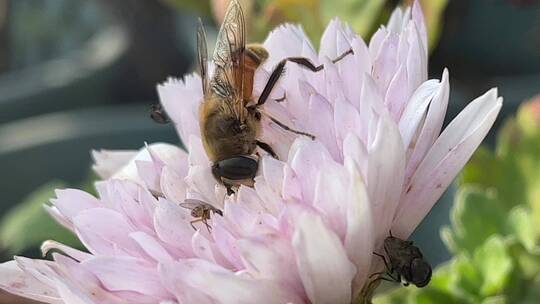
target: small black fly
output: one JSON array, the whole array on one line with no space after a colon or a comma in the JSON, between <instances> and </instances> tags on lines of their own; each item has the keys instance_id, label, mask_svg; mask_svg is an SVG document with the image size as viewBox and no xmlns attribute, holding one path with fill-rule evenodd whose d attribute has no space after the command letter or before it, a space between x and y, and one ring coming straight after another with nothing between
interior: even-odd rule
<instances>
[{"instance_id":1,"label":"small black fly","mask_svg":"<svg viewBox=\"0 0 540 304\"><path fill-rule=\"evenodd\" d=\"M170 122L170 118L169 117L161 105L162 104L153 104L151 107L151 111L150 116L154 122L162 124L166 124Z\"/></svg>"},{"instance_id":2,"label":"small black fly","mask_svg":"<svg viewBox=\"0 0 540 304\"><path fill-rule=\"evenodd\" d=\"M390 234L384 241L384 249L388 257L388 261L383 254L373 253L383 259L386 269L386 271L375 273L370 276L381 275L375 280L384 280L394 282L403 283L404 286L408 286L411 283L420 288L424 287L430 282L432 274L432 269L430 264L426 261L418 247L414 246L412 241L403 240L393 236ZM388 277L382 276L387 275Z\"/></svg>"}]
</instances>

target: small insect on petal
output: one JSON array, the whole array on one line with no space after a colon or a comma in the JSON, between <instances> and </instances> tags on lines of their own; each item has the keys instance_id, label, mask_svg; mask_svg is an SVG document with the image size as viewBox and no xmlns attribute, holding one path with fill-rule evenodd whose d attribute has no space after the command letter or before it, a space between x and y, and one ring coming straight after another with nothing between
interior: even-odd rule
<instances>
[{"instance_id":1,"label":"small insect on petal","mask_svg":"<svg viewBox=\"0 0 540 304\"><path fill-rule=\"evenodd\" d=\"M153 104L151 107L151 111L150 116L154 122L162 124L166 124L170 122L170 118L169 117L163 108L161 104Z\"/></svg>"}]
</instances>

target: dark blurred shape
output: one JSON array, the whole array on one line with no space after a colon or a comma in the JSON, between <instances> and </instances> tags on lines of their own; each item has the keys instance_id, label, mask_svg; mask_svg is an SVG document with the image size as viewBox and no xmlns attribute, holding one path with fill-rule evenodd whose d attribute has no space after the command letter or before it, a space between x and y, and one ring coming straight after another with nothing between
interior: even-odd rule
<instances>
[{"instance_id":1,"label":"dark blurred shape","mask_svg":"<svg viewBox=\"0 0 540 304\"><path fill-rule=\"evenodd\" d=\"M187 18L183 14L156 0L125 0L121 1L99 0L97 1L126 29L130 43L126 58L127 64L123 66L118 79L112 85L112 93L116 100L124 100L128 101L156 99L155 85L170 76L182 77L190 67L194 57L195 19L192 27L181 26L180 18Z\"/></svg>"},{"instance_id":2,"label":"dark blurred shape","mask_svg":"<svg viewBox=\"0 0 540 304\"><path fill-rule=\"evenodd\" d=\"M187 72L193 60L193 28L196 23L193 17L174 10L158 1L148 0L107 1L103 0L86 1L80 0L21 0L7 2L0 0L0 42L6 42L0 46L0 123L39 114L96 105L139 102L158 99L155 89L156 84L163 81L169 76L181 76ZM1 25L3 11L6 17L5 27Z\"/></svg>"},{"instance_id":3,"label":"dark blurred shape","mask_svg":"<svg viewBox=\"0 0 540 304\"><path fill-rule=\"evenodd\" d=\"M469 1L461 0L459 1L450 1L445 14L445 22L443 36L437 49L433 55L432 62L439 66L444 64L451 67L454 75L473 79L486 75L513 75L519 73L529 73L540 72L540 2L532 3L526 8L517 7L507 0L481 0Z\"/></svg>"},{"instance_id":4,"label":"dark blurred shape","mask_svg":"<svg viewBox=\"0 0 540 304\"><path fill-rule=\"evenodd\" d=\"M90 150L95 149L138 149L144 146L144 141L178 143L178 138L172 126L155 124L148 116L148 109L146 105L119 105L91 109L67 111L61 113L49 114L5 124L0 127L0 166L4 172L9 172L9 178L0 178L0 189L4 190L0 206L0 215L38 187L52 180L62 180L71 185L80 183L86 179L90 170L91 161Z\"/></svg>"},{"instance_id":5,"label":"dark blurred shape","mask_svg":"<svg viewBox=\"0 0 540 304\"><path fill-rule=\"evenodd\" d=\"M516 6L520 6L523 7L536 4L539 3L539 0L509 0L510 2Z\"/></svg>"},{"instance_id":6,"label":"dark blurred shape","mask_svg":"<svg viewBox=\"0 0 540 304\"><path fill-rule=\"evenodd\" d=\"M504 97L503 107L491 134L495 134L505 117L515 112L521 102L537 93L540 89L540 1L517 1L528 6L516 6L512 0L478 0L472 1L458 0L449 2L444 18L444 27L439 46L435 50L430 62L430 71L437 77L445 66L450 69L451 83L451 97L447 122L454 117L474 98L492 87L498 87L500 95ZM494 136L488 136L489 143L494 143Z\"/></svg>"},{"instance_id":7,"label":"dark blurred shape","mask_svg":"<svg viewBox=\"0 0 540 304\"><path fill-rule=\"evenodd\" d=\"M7 70L8 66L8 59L7 48L8 42L7 25L6 27L7 21L7 0L0 0L0 74Z\"/></svg>"}]
</instances>

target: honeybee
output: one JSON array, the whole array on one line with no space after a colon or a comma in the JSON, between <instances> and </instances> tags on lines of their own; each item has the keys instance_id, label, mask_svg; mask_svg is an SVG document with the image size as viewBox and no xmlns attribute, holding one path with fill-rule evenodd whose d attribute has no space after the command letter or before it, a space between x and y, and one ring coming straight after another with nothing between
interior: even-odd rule
<instances>
[{"instance_id":1,"label":"honeybee","mask_svg":"<svg viewBox=\"0 0 540 304\"><path fill-rule=\"evenodd\" d=\"M385 272L372 274L371 277L375 275L380 275L376 280L383 280L401 283L405 286L407 286L412 283L419 288L426 286L430 282L432 274L432 269L430 264L425 259L419 248L413 245L413 242L400 239L391 235L384 240L384 249L388 257L388 261L384 255L374 252L374 254L382 259L386 268ZM381 275L385 274L389 277L388 278Z\"/></svg>"},{"instance_id":2,"label":"honeybee","mask_svg":"<svg viewBox=\"0 0 540 304\"><path fill-rule=\"evenodd\" d=\"M191 216L197 219L191 221L190 223L193 229L196 230L194 223L201 222L206 226L210 233L211 227L207 222L211 217L211 213L217 214L223 216L222 211L207 203L196 199L186 199L180 206L191 210Z\"/></svg>"},{"instance_id":3,"label":"honeybee","mask_svg":"<svg viewBox=\"0 0 540 304\"><path fill-rule=\"evenodd\" d=\"M213 75L209 80L208 76L206 34L200 18L197 34L198 62L202 83L204 100L199 110L200 131L204 148L212 163L212 173L216 180L226 186L229 195L233 193L232 187L242 184L253 187L253 180L258 169L258 158L254 153L257 147L267 152L273 157L278 157L270 145L259 140L261 133L261 119L263 115L285 130L315 139L313 135L293 129L282 123L260 110L269 97L272 90L283 73L286 63L290 61L300 65L314 72L322 70L324 65L315 66L309 59L302 57L289 57L282 60L275 66L262 92L255 102L252 95L255 70L269 57L267 50L260 44L246 44L245 39L246 35L244 17L241 6L237 0L233 0L229 5L217 37L216 46L212 57L215 67ZM334 61L336 62L353 51L349 50Z\"/></svg>"}]
</instances>

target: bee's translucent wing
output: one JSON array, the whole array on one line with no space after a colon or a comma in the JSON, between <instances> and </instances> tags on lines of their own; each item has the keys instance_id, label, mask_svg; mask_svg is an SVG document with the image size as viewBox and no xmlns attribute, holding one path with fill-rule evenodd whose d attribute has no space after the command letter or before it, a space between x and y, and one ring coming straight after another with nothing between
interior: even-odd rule
<instances>
[{"instance_id":1,"label":"bee's translucent wing","mask_svg":"<svg viewBox=\"0 0 540 304\"><path fill-rule=\"evenodd\" d=\"M198 22L197 37L198 61L199 70L201 78L202 84L203 94L206 95L208 91L208 75L207 69L208 71L207 60L208 56L207 51L207 46L206 35L203 24L201 19L199 18Z\"/></svg>"},{"instance_id":2,"label":"bee's translucent wing","mask_svg":"<svg viewBox=\"0 0 540 304\"><path fill-rule=\"evenodd\" d=\"M243 75L244 67L245 35L245 23L242 8L237 0L232 0L225 14L224 20L217 37L216 46L212 58L216 68L211 86L214 92L221 96L229 103L232 110L236 113L238 118L242 119L244 97L243 96L244 79Z\"/></svg>"}]
</instances>

